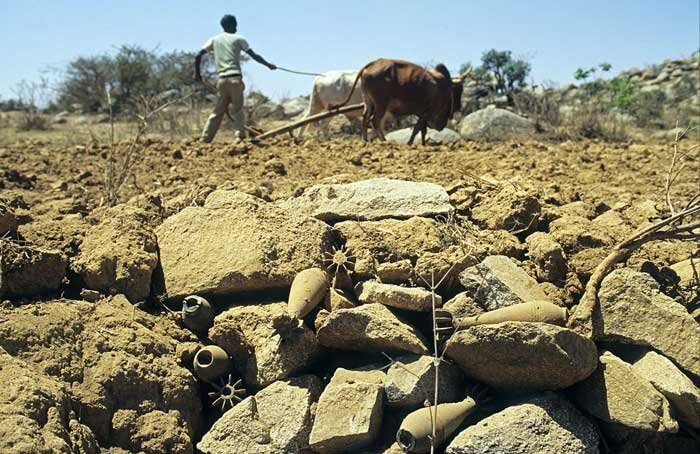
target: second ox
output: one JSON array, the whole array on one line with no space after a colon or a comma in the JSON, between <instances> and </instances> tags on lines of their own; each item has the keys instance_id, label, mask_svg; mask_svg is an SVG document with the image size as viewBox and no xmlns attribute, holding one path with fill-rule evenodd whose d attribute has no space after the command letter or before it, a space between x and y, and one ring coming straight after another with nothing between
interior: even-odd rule
<instances>
[{"instance_id":1,"label":"second ox","mask_svg":"<svg viewBox=\"0 0 700 454\"><path fill-rule=\"evenodd\" d=\"M367 130L370 124L381 139L385 140L383 128L385 116L388 114L397 117L415 114L418 118L408 143L412 144L418 132L421 132L422 145L425 145L428 126L437 130L443 130L460 105L464 82L472 70L469 67L459 78L452 78L444 64L438 64L435 68L428 70L416 64L406 61L380 58L369 63L360 70L355 79L351 92L341 104L330 106L330 109L336 109L345 105L351 100L357 84L361 81L365 106L362 121L362 138L367 141Z\"/></svg>"}]
</instances>

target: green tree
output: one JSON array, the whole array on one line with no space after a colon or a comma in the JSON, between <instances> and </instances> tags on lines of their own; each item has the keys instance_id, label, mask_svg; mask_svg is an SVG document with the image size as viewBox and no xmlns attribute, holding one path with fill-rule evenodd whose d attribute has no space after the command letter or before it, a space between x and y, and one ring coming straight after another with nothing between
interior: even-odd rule
<instances>
[{"instance_id":1,"label":"green tree","mask_svg":"<svg viewBox=\"0 0 700 454\"><path fill-rule=\"evenodd\" d=\"M492 49L483 53L479 70L480 74L490 73L493 77L495 81L493 88L496 93L503 94L509 94L515 89L520 88L525 85L525 80L531 71L531 67L530 63L522 59L516 59L512 57L512 52L508 50L502 51Z\"/></svg>"}]
</instances>

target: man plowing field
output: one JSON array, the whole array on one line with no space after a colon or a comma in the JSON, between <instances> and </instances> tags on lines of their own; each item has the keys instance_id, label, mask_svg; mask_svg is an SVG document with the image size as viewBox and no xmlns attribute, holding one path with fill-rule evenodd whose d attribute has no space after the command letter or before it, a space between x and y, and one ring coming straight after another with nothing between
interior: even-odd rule
<instances>
[{"instance_id":1,"label":"man plowing field","mask_svg":"<svg viewBox=\"0 0 700 454\"><path fill-rule=\"evenodd\" d=\"M241 138L245 137L243 106L245 86L242 77L240 62L240 56L242 51L247 53L252 59L272 70L278 69L276 65L270 63L252 49L244 37L237 33L237 21L234 15L226 15L220 20L224 32L208 40L196 56L195 63L195 80L202 82L201 69L201 59L207 52L213 52L218 80L216 86L218 97L216 104L202 132L200 141L208 143L213 140L228 109L229 105L233 105L232 117L237 137Z\"/></svg>"}]
</instances>

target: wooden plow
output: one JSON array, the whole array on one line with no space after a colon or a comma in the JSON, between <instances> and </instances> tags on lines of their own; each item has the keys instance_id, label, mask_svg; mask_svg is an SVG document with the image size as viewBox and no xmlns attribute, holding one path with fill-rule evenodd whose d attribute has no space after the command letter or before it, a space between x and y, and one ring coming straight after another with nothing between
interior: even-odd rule
<instances>
[{"instance_id":1,"label":"wooden plow","mask_svg":"<svg viewBox=\"0 0 700 454\"><path fill-rule=\"evenodd\" d=\"M360 110L364 108L364 103L359 103L319 113L302 119L287 125L265 132L257 134L253 137L253 140L258 141L282 134L289 133L295 129L302 127L308 124L316 122L338 115ZM249 132L258 132L251 128L247 128Z\"/></svg>"}]
</instances>

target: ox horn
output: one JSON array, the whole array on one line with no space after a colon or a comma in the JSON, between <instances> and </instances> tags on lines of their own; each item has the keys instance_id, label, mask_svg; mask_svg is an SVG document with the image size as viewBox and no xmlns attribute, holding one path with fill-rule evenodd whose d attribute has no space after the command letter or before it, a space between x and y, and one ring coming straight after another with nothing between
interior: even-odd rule
<instances>
[{"instance_id":1,"label":"ox horn","mask_svg":"<svg viewBox=\"0 0 700 454\"><path fill-rule=\"evenodd\" d=\"M453 78L453 83L458 84L462 84L471 73L472 69L471 65L469 65L465 71L457 78Z\"/></svg>"}]
</instances>

